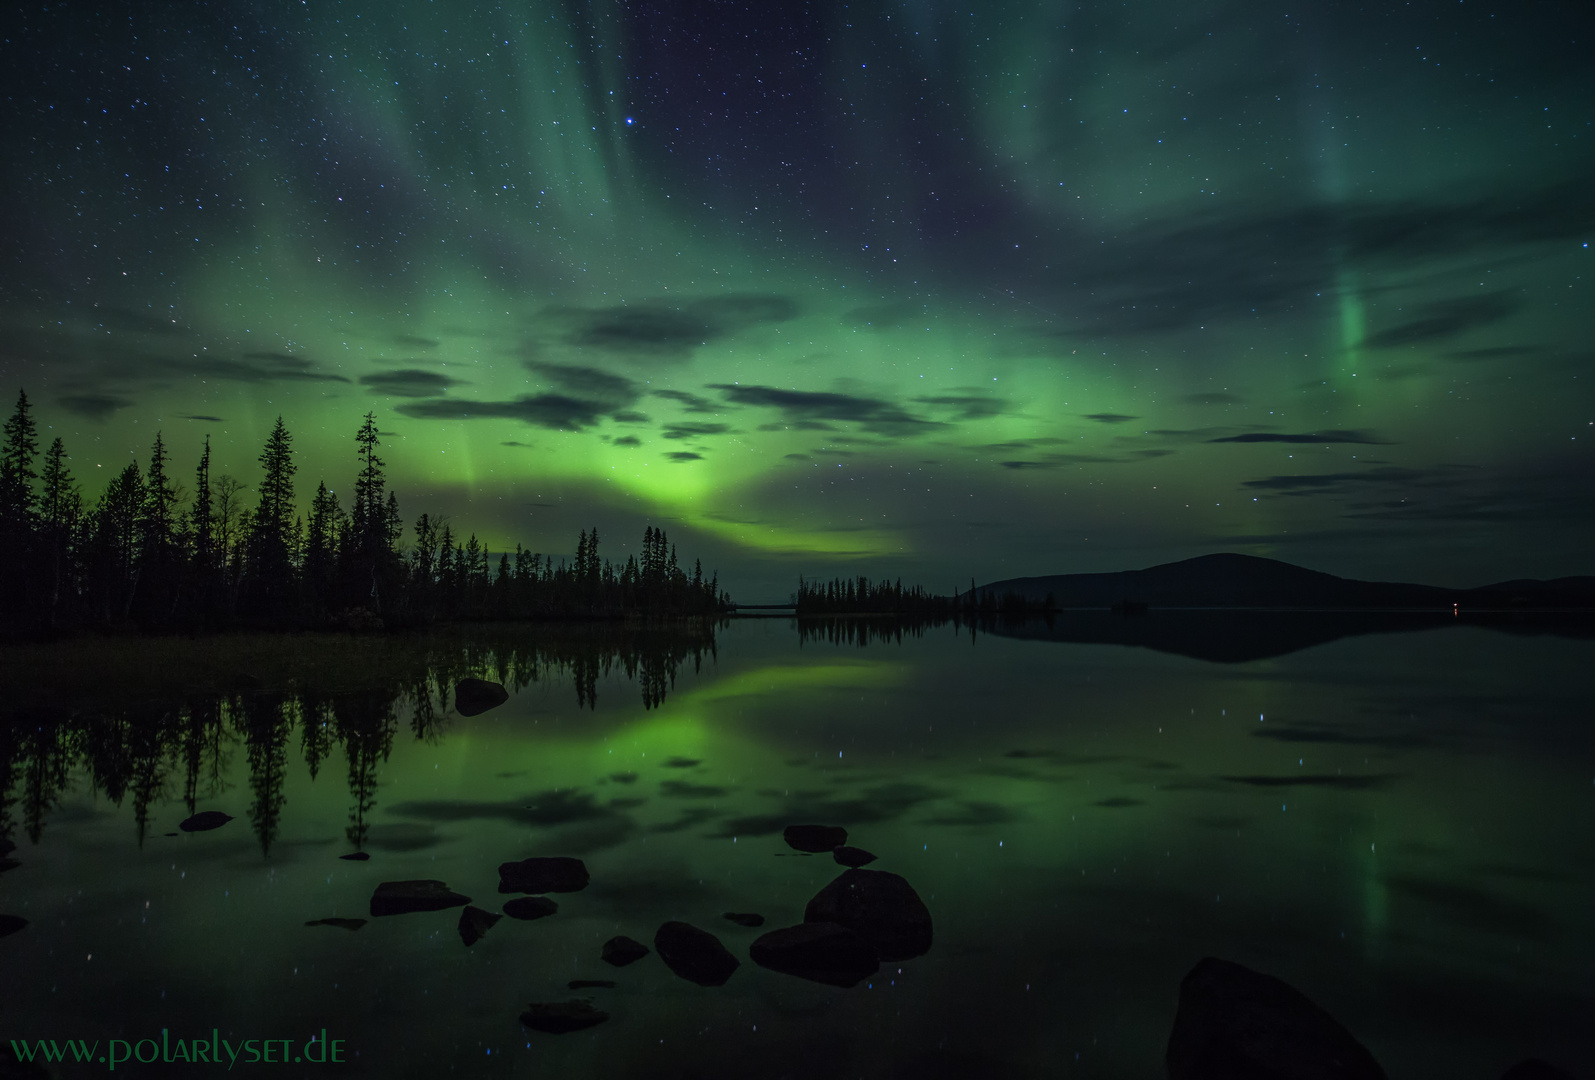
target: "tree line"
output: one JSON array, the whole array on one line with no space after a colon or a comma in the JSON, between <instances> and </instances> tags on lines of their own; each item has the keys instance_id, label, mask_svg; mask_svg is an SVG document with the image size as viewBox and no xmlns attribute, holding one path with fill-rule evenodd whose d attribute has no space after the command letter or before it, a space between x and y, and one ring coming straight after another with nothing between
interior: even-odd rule
<instances>
[{"instance_id":1,"label":"tree line","mask_svg":"<svg viewBox=\"0 0 1595 1080\"><path fill-rule=\"evenodd\" d=\"M304 513L298 508L292 436L279 415L258 459L262 470L254 492L231 475L212 476L209 436L194 472L191 498L176 479L161 433L156 434L146 467L130 461L91 503L73 476L62 440L57 436L42 455L25 391L3 429L0 468L0 621L10 635L90 629L217 629L229 627L418 626L442 620L623 617L630 614L707 615L725 610L731 599L697 561L688 574L663 529L646 528L641 553L620 564L600 558L598 529L582 530L573 562L517 548L493 554L473 532L467 539L447 519L422 513L408 544L396 494L387 487L374 413L368 413L355 435L357 465L352 501L346 508L322 480Z\"/></svg>"},{"instance_id":2,"label":"tree line","mask_svg":"<svg viewBox=\"0 0 1595 1080\"><path fill-rule=\"evenodd\" d=\"M835 578L828 582L800 579L798 590L791 597L798 616L817 616L847 614L886 614L915 619L956 619L963 620L998 617L1018 617L1058 610L1051 593L1040 600L1032 600L1014 591L997 594L989 590L981 591L972 580L969 591L948 596L929 593L921 586L904 587L901 580L870 582L864 575L856 578Z\"/></svg>"}]
</instances>

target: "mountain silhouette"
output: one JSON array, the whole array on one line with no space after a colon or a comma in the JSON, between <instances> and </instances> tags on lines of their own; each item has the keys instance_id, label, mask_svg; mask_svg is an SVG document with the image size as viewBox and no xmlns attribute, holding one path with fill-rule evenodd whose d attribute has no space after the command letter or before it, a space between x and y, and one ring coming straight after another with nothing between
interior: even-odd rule
<instances>
[{"instance_id":1,"label":"mountain silhouette","mask_svg":"<svg viewBox=\"0 0 1595 1080\"><path fill-rule=\"evenodd\" d=\"M1016 595L1035 605L1051 597L1056 608L1202 608L1437 609L1464 608L1501 610L1595 608L1595 577L1585 576L1543 580L1522 579L1462 590L1409 583L1360 581L1316 571L1277 560L1234 553L1218 553L1132 571L1014 578L977 586L976 596L996 599Z\"/></svg>"}]
</instances>

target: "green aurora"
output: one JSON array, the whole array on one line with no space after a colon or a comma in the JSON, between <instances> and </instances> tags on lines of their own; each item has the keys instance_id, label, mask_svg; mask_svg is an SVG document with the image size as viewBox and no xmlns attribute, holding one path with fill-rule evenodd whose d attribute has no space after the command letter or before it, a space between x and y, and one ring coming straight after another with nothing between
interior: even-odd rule
<instances>
[{"instance_id":1,"label":"green aurora","mask_svg":"<svg viewBox=\"0 0 1595 1080\"><path fill-rule=\"evenodd\" d=\"M6 103L0 242L0 385L30 394L45 442L59 434L89 495L161 433L184 474L210 434L219 473L254 484L260 447L279 413L294 434L300 495L353 484L355 428L373 410L405 519L440 512L500 548L568 551L578 529L595 523L622 560L646 523L661 524L742 600L782 599L799 576L864 571L951 589L975 577L1120 569L1222 549L1269 555L1347 575L1453 584L1585 572L1595 521L1589 240L1595 237L1595 15L1585 5L1418 4L1379 14L1344 5L998 3L968 11L938 4L474 6L405 2L147 9L116 17L29 3L2 15Z\"/></svg>"}]
</instances>

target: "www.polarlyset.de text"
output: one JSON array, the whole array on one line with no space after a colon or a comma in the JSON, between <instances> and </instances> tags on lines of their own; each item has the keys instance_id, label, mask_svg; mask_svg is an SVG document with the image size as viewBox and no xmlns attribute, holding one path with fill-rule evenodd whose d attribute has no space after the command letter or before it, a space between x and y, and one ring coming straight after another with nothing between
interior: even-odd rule
<instances>
[{"instance_id":1,"label":"www.polarlyset.de text","mask_svg":"<svg viewBox=\"0 0 1595 1080\"><path fill-rule=\"evenodd\" d=\"M99 1040L10 1040L11 1051L19 1062L106 1064L109 1072L129 1063L222 1064L230 1070L238 1065L265 1065L295 1063L344 1063L344 1039L328 1039L326 1028L295 1049L295 1039L247 1039L235 1043L219 1036L219 1029L214 1029L210 1038L171 1039L168 1029L162 1029L160 1039L148 1038L140 1040L110 1039L102 1050Z\"/></svg>"}]
</instances>

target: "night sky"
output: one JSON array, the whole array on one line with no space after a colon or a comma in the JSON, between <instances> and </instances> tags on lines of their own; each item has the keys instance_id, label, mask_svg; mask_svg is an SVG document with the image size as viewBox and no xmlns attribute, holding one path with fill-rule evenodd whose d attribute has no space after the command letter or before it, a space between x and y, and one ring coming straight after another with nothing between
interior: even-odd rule
<instances>
[{"instance_id":1,"label":"night sky","mask_svg":"<svg viewBox=\"0 0 1595 1080\"><path fill-rule=\"evenodd\" d=\"M261 445L279 412L295 437L301 502L322 478L348 500L360 418L374 410L405 520L439 511L492 546L569 553L578 528L599 526L606 555L623 559L651 522L713 567L739 600L782 599L800 574L898 575L939 590L1020 574L1126 569L1222 549L1268 555L1343 574L1458 585L1595 570L1595 301L1595 6L1585 2L1242 3L486 4L317 2L8 6L0 19L0 370L5 412L25 388L46 442L59 434L90 497L161 432L186 479L209 432L221 472L255 486Z\"/></svg>"}]
</instances>

